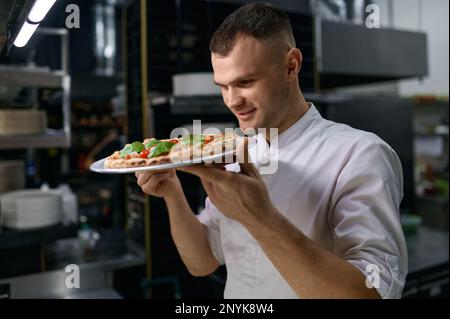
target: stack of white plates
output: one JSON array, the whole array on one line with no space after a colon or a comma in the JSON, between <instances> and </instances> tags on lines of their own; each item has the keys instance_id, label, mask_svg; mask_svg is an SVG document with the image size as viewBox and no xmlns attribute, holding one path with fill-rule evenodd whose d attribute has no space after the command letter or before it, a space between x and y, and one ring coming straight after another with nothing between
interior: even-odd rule
<instances>
[{"instance_id":1,"label":"stack of white plates","mask_svg":"<svg viewBox=\"0 0 450 319\"><path fill-rule=\"evenodd\" d=\"M9 135L32 134L39 134L44 132L46 128L46 119L45 112L41 110L37 110L29 109L24 110L2 109L0 112L0 135Z\"/></svg>"},{"instance_id":2,"label":"stack of white plates","mask_svg":"<svg viewBox=\"0 0 450 319\"><path fill-rule=\"evenodd\" d=\"M3 226L8 228L21 229L25 229L48 226L59 223L61 221L62 213L62 199L60 195L54 193L46 192L39 190L21 190L4 194L0 196L0 206Z\"/></svg>"},{"instance_id":3,"label":"stack of white plates","mask_svg":"<svg viewBox=\"0 0 450 319\"><path fill-rule=\"evenodd\" d=\"M24 162L19 160L9 160L7 161L0 161L0 194L6 192L7 192L25 188L25 177Z\"/></svg>"}]
</instances>

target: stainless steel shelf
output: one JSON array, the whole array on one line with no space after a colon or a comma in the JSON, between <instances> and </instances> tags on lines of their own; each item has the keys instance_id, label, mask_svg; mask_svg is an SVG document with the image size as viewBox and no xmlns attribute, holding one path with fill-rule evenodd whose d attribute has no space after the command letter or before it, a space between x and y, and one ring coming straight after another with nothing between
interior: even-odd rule
<instances>
[{"instance_id":1,"label":"stainless steel shelf","mask_svg":"<svg viewBox=\"0 0 450 319\"><path fill-rule=\"evenodd\" d=\"M0 149L13 149L36 148L47 148L60 147L65 148L70 147L70 135L65 133L62 131L52 131L50 130L45 133L38 135L0 135Z\"/></svg>"},{"instance_id":2,"label":"stainless steel shelf","mask_svg":"<svg viewBox=\"0 0 450 319\"><path fill-rule=\"evenodd\" d=\"M0 249L4 249L17 248L22 246L44 244L52 243L56 240L74 237L77 236L78 225L74 224L64 226L61 224L54 225L45 227L29 229L6 229L2 232L0 232Z\"/></svg>"},{"instance_id":3,"label":"stainless steel shelf","mask_svg":"<svg viewBox=\"0 0 450 319\"><path fill-rule=\"evenodd\" d=\"M5 136L0 135L0 149L50 148L56 147L65 148L70 147L71 139L70 114L70 98L71 78L68 72L68 30L63 28L45 28L41 27L36 31L41 34L61 37L61 70L51 70L47 67L10 65L0 65L0 82L4 85L11 85L56 88L62 88L62 111L63 117L62 130L47 130L47 133L36 135L21 135Z\"/></svg>"},{"instance_id":4,"label":"stainless steel shelf","mask_svg":"<svg viewBox=\"0 0 450 319\"><path fill-rule=\"evenodd\" d=\"M41 87L58 88L64 88L70 81L70 76L61 70L56 70L52 71L44 69L35 69L28 67L21 67L5 65L0 65L0 82L10 85L27 86Z\"/></svg>"}]
</instances>

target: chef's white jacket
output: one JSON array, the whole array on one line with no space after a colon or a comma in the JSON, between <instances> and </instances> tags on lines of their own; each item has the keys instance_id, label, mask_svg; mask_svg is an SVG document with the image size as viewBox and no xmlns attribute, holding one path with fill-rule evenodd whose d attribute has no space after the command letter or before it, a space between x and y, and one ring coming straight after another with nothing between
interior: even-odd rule
<instances>
[{"instance_id":1,"label":"chef's white jacket","mask_svg":"<svg viewBox=\"0 0 450 319\"><path fill-rule=\"evenodd\" d=\"M281 214L318 245L351 263L365 275L383 298L400 298L407 272L407 249L399 218L399 207L403 194L403 180L400 160L390 146L374 134L323 119L313 104L306 114L278 137L278 146L274 143L268 144L262 135L257 136L257 147L250 148L250 156L257 168L272 167L272 173L261 172L272 202ZM198 216L200 222L206 226L208 239L213 253L220 264L226 264L227 276L224 298L299 298L267 257L257 242L241 224L223 215L207 197L204 210ZM227 165L228 170L239 171L238 164Z\"/></svg>"}]
</instances>

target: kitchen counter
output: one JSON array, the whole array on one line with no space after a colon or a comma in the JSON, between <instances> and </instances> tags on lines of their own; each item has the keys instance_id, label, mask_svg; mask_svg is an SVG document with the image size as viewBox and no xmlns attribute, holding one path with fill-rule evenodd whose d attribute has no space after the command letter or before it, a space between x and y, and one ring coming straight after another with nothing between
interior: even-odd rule
<instances>
[{"instance_id":1,"label":"kitchen counter","mask_svg":"<svg viewBox=\"0 0 450 319\"><path fill-rule=\"evenodd\" d=\"M0 290L6 296L2 298L24 299L22 298L53 299L115 299L122 298L118 292L113 289L114 272L119 269L144 265L146 260L142 249L127 239L123 231L111 230L100 231L100 239L96 247L87 253L82 247L77 237L61 240L47 247L46 271L22 276L0 279ZM80 288L74 289L66 286L66 281L71 271L67 272L65 267L70 264L79 265L79 276Z\"/></svg>"},{"instance_id":2,"label":"kitchen counter","mask_svg":"<svg viewBox=\"0 0 450 319\"><path fill-rule=\"evenodd\" d=\"M73 299L123 299L114 289L110 288L104 288L102 289L92 290L78 293L74 293L69 296L68 297L68 298Z\"/></svg>"},{"instance_id":3,"label":"kitchen counter","mask_svg":"<svg viewBox=\"0 0 450 319\"><path fill-rule=\"evenodd\" d=\"M403 293L403 298L448 298L449 274L449 235L448 231L442 231L423 226L414 234L406 237L408 249L408 273Z\"/></svg>"},{"instance_id":4,"label":"kitchen counter","mask_svg":"<svg viewBox=\"0 0 450 319\"><path fill-rule=\"evenodd\" d=\"M423 226L418 229L417 233L407 236L406 238L408 249L408 271L410 274L449 262L449 233L444 231L436 230Z\"/></svg>"},{"instance_id":5,"label":"kitchen counter","mask_svg":"<svg viewBox=\"0 0 450 319\"><path fill-rule=\"evenodd\" d=\"M112 268L119 266L123 267L128 266L133 266L144 262L145 258L143 249L133 242L128 239L124 231L119 229L103 229L98 232L99 238L95 246L89 249L83 246L78 237L60 240L51 245L47 245L46 252L47 270L61 269L69 264L100 264Z\"/></svg>"}]
</instances>

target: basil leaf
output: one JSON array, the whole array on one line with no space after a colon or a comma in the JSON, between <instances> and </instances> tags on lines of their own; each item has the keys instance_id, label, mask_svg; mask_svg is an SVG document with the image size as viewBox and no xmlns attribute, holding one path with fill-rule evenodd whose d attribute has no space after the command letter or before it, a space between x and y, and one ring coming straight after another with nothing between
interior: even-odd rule
<instances>
[{"instance_id":1,"label":"basil leaf","mask_svg":"<svg viewBox=\"0 0 450 319\"><path fill-rule=\"evenodd\" d=\"M145 147L147 150L156 145L162 142L156 139L152 139L151 141L145 144Z\"/></svg>"},{"instance_id":2,"label":"basil leaf","mask_svg":"<svg viewBox=\"0 0 450 319\"><path fill-rule=\"evenodd\" d=\"M204 136L202 135L185 135L187 136L183 136L180 141L183 145L188 145L186 144L192 145L199 144L204 142Z\"/></svg>"},{"instance_id":3,"label":"basil leaf","mask_svg":"<svg viewBox=\"0 0 450 319\"><path fill-rule=\"evenodd\" d=\"M132 152L132 146L129 144L127 144L120 152L120 157L123 158L127 155L131 154Z\"/></svg>"},{"instance_id":4,"label":"basil leaf","mask_svg":"<svg viewBox=\"0 0 450 319\"><path fill-rule=\"evenodd\" d=\"M131 144L132 150L134 152L140 153L141 152L145 149L144 145L141 142L137 141Z\"/></svg>"},{"instance_id":5,"label":"basil leaf","mask_svg":"<svg viewBox=\"0 0 450 319\"><path fill-rule=\"evenodd\" d=\"M148 158L152 158L160 155L166 153L170 152L171 148L176 144L170 142L164 141L166 142L160 142L157 146L153 148L148 156Z\"/></svg>"}]
</instances>

